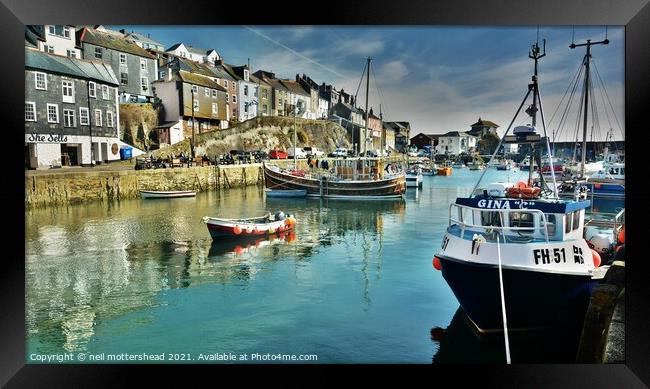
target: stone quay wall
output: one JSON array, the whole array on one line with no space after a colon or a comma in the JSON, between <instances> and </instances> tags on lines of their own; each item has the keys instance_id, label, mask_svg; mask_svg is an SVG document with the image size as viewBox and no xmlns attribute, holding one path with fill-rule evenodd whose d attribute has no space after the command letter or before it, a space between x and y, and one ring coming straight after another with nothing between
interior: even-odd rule
<instances>
[{"instance_id":1,"label":"stone quay wall","mask_svg":"<svg viewBox=\"0 0 650 389\"><path fill-rule=\"evenodd\" d=\"M50 174L25 175L25 204L27 209L32 208L54 206L64 206L94 201L110 201L133 198L138 198L141 190L194 190L198 192L210 190L225 189L250 185L264 185L262 164L225 165L211 166L140 170L57 171ZM281 167L294 161L281 161L272 161ZM306 160L298 160L298 168L306 168Z\"/></svg>"}]
</instances>

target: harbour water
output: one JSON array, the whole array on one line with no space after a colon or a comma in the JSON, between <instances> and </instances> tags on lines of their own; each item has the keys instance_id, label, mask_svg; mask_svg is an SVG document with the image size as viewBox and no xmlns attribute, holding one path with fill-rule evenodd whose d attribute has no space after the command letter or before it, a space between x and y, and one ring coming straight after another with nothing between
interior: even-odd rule
<instances>
[{"instance_id":1,"label":"harbour water","mask_svg":"<svg viewBox=\"0 0 650 389\"><path fill-rule=\"evenodd\" d=\"M447 227L449 206L458 196L468 195L482 172L456 168L451 176L425 176L422 189L409 188L404 200L366 201L325 201L317 199L266 199L261 186L198 194L196 198L133 200L26 211L26 313L27 355L64 353L107 354L178 354L186 357L165 363L197 363L200 354L268 354L317 355L316 363L364 363L505 362L502 337L478 338L464 320L456 299L439 272L430 264ZM298 221L295 232L280 239L248 242L212 241L202 220L202 216L251 217L277 210L295 214ZM510 337L514 362L572 362L577 340L575 334L553 332ZM525 178L528 172L488 170L483 184L507 177L512 183ZM532 338L542 347L527 347Z\"/></svg>"}]
</instances>

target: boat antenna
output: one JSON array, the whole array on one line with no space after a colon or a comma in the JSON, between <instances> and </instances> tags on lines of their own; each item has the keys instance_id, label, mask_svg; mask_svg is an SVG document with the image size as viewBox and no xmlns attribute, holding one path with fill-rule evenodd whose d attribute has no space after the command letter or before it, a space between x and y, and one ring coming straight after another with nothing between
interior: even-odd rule
<instances>
[{"instance_id":1,"label":"boat antenna","mask_svg":"<svg viewBox=\"0 0 650 389\"><path fill-rule=\"evenodd\" d=\"M606 45L610 42L606 37L603 41L591 42L591 40L587 40L586 43L577 44L573 43L569 46L572 49L579 47L586 46L586 53L583 59L583 63L585 67L584 96L584 105L583 128L583 139L581 151L581 178L585 176L586 149L587 131L589 93L590 77L590 62L591 56L590 51L592 45L602 44Z\"/></svg>"}]
</instances>

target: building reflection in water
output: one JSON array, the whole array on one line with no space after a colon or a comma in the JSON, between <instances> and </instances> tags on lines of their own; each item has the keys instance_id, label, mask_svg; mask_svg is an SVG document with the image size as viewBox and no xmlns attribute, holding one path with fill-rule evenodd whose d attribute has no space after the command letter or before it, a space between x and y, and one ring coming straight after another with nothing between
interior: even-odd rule
<instances>
[{"instance_id":1,"label":"building reflection in water","mask_svg":"<svg viewBox=\"0 0 650 389\"><path fill-rule=\"evenodd\" d=\"M400 200L367 202L307 200L303 202L266 201L259 188L246 188L239 193L206 193L193 199L176 199L172 201L149 201L133 200L38 210L26 211L26 321L29 352L85 351L94 334L97 323L165 303L158 298L162 290L192 287L205 284L251 283L261 269L272 270L276 261L294 261L296 268L308 265L314 255L333 246L346 245L351 261L359 260L363 281L363 299L370 305L371 276L373 272L378 281L381 276L381 260L385 231L400 222L405 212L405 202ZM294 233L251 242L213 241L201 221L201 216L250 217L278 209L297 215L298 223ZM360 247L361 258L355 258L355 247Z\"/></svg>"}]
</instances>

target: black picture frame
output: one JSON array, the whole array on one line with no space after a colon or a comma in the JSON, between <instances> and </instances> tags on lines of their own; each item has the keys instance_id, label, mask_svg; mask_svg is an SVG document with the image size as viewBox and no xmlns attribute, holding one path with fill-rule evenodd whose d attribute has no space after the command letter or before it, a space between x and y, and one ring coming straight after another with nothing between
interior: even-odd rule
<instances>
[{"instance_id":1,"label":"black picture frame","mask_svg":"<svg viewBox=\"0 0 650 389\"><path fill-rule=\"evenodd\" d=\"M412 375L417 374L432 384L448 382L455 384L477 383L489 387L581 387L598 388L623 387L630 388L650 385L648 315L647 251L644 247L642 231L647 231L642 219L650 194L643 180L644 130L648 125L647 104L650 100L650 6L647 0L616 2L610 0L572 1L555 0L534 2L517 0L485 1L459 0L439 2L338 1L316 4L280 2L269 6L231 2L194 2L190 5L169 0L136 3L132 1L4 0L0 10L0 28L5 44L2 88L5 96L2 106L3 136L7 136L0 196L2 200L6 242L0 274L0 331L0 384L9 387L115 387L130 386L135 378L188 385L195 379L194 375L206 375L214 385L224 384L226 379L248 385L260 379L261 383L304 386L323 382L346 383L334 373L359 373L363 380L380 379L389 373L402 375L404 385L412 381ZM336 25L342 24L365 25L625 25L625 117L628 184L626 191L628 253L626 295L626 365L553 365L399 366L399 371L393 366L301 366L298 371L303 378L297 377L291 366L79 365L25 365L24 215L21 210L25 179L21 153L17 147L24 125L20 98L24 93L24 25L46 23L73 24L157 24Z\"/></svg>"}]
</instances>

